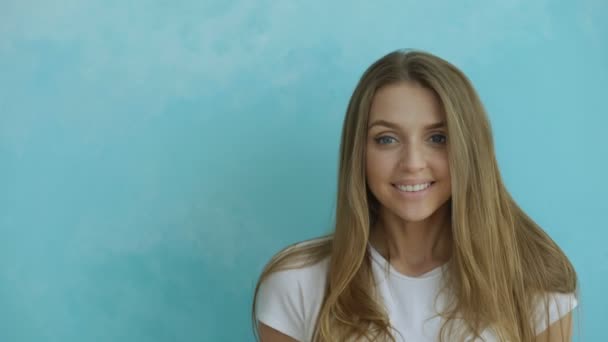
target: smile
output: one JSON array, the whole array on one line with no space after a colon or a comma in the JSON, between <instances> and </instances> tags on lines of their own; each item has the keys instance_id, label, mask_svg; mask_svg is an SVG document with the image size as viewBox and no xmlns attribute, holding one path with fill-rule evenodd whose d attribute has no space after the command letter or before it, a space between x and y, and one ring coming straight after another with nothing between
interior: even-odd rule
<instances>
[{"instance_id":1,"label":"smile","mask_svg":"<svg viewBox=\"0 0 608 342\"><path fill-rule=\"evenodd\" d=\"M434 182L427 182L429 183L425 183L413 185L405 185L393 184L399 191L406 192L418 192L423 191L430 187Z\"/></svg>"}]
</instances>

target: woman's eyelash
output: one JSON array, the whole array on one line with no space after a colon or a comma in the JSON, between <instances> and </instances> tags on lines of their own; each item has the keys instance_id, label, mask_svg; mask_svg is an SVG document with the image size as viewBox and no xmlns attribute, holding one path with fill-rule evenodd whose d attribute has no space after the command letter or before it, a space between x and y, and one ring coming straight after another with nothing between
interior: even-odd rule
<instances>
[{"instance_id":1,"label":"woman's eyelash","mask_svg":"<svg viewBox=\"0 0 608 342\"><path fill-rule=\"evenodd\" d=\"M431 138L434 143L443 144L445 144L447 141L447 136L443 134L435 134L431 136ZM390 136L381 136L377 138L375 138L375 140L376 142L382 145L386 145L387 144L385 139L391 139L395 140L395 138ZM442 139L439 141L434 140L435 137L438 137ZM384 144L383 142L384 140Z\"/></svg>"},{"instance_id":2,"label":"woman's eyelash","mask_svg":"<svg viewBox=\"0 0 608 342\"><path fill-rule=\"evenodd\" d=\"M437 143L444 144L447 142L447 136L443 134L433 134L435 135L431 136L431 139L435 137L441 137L442 139L442 141L441 142L437 142Z\"/></svg>"},{"instance_id":3,"label":"woman's eyelash","mask_svg":"<svg viewBox=\"0 0 608 342\"><path fill-rule=\"evenodd\" d=\"M396 139L390 136L382 136L377 138L376 137L375 141L380 144L383 145L385 145L385 143L382 143L383 139Z\"/></svg>"}]
</instances>

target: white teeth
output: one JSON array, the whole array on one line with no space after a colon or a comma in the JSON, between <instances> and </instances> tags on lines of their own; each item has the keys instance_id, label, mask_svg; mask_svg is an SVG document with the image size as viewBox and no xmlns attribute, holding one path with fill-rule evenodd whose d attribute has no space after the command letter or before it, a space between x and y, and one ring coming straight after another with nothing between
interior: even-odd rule
<instances>
[{"instance_id":1,"label":"white teeth","mask_svg":"<svg viewBox=\"0 0 608 342\"><path fill-rule=\"evenodd\" d=\"M423 190L427 188L432 184L430 183L423 183L425 184L409 185L396 185L397 188L402 191L409 192L415 192Z\"/></svg>"}]
</instances>

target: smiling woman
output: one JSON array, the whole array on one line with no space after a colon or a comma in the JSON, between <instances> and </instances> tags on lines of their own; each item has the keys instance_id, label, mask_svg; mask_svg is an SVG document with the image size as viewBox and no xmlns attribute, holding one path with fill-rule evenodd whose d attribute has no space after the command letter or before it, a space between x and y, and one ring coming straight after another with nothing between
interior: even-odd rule
<instances>
[{"instance_id":1,"label":"smiling woman","mask_svg":"<svg viewBox=\"0 0 608 342\"><path fill-rule=\"evenodd\" d=\"M374 62L362 76L350 100L342 131L335 228L331 235L289 246L273 257L261 275L254 295L253 322L263 342L292 341L346 341L350 340L391 341L570 341L571 310L577 306L577 278L573 266L559 247L514 201L503 184L496 160L489 121L477 94L466 76L448 61L422 51L395 51Z\"/></svg>"},{"instance_id":2,"label":"smiling woman","mask_svg":"<svg viewBox=\"0 0 608 342\"><path fill-rule=\"evenodd\" d=\"M412 82L402 82L385 86L376 93L370 109L370 121L366 151L366 183L376 199L383 204L380 208L383 212L379 216L393 223L384 222L385 229L372 229L375 233L397 228L387 240L395 243L395 250L401 253L417 253L415 249L427 249L419 244L424 241L432 241L423 236L413 239L402 236L401 232L418 232L425 235L432 234L435 229L440 229L449 224L449 199L451 195L451 187L447 149L445 118L438 99L432 91ZM399 227L399 220L408 223L409 227ZM411 248L401 248L407 240ZM427 227L413 227L420 224ZM439 220L444 222L428 223ZM396 241L403 240L401 244ZM423 262L414 261L418 264Z\"/></svg>"}]
</instances>

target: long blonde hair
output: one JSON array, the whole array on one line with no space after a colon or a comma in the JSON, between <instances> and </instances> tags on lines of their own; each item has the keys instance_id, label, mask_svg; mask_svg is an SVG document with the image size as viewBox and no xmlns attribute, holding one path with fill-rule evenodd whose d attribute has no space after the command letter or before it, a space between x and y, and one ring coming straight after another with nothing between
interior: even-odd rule
<instances>
[{"instance_id":1,"label":"long blonde hair","mask_svg":"<svg viewBox=\"0 0 608 342\"><path fill-rule=\"evenodd\" d=\"M573 266L560 248L515 202L503 184L495 155L491 127L484 108L471 83L463 73L447 61L426 52L411 50L397 50L376 61L363 74L351 97L343 124L340 150L335 225L333 233L310 243L290 246L274 256L262 272L255 289L252 314L255 332L256 321L255 312L257 294L260 284L271 274L285 269L308 266L329 257L329 269L324 297L317 319L313 341L344 341L352 338L374 340L394 340L386 310L376 296L367 246L372 222L376 221L378 202L366 186L365 163L365 150L370 106L375 93L380 87L398 82L415 82L433 91L439 98L446 116L449 137L448 154L452 187L451 210L452 255L445 276L452 296L442 316L445 320L440 332L441 339L462 340L468 335L479 337L485 328L491 327L499 339L525 342L534 340L534 305L539 295L549 292L571 293L577 291L577 277ZM450 324L458 319L465 323L460 330L452 330Z\"/></svg>"}]
</instances>

